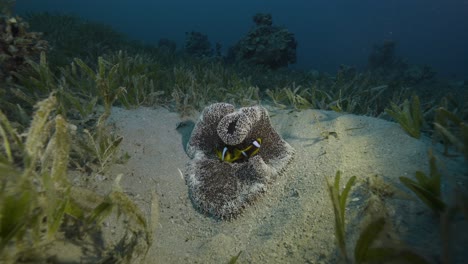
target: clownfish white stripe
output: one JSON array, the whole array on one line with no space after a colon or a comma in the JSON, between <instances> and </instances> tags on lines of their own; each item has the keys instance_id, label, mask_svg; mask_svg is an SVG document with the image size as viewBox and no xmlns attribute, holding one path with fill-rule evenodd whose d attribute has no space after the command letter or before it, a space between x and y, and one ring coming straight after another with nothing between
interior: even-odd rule
<instances>
[{"instance_id":1,"label":"clownfish white stripe","mask_svg":"<svg viewBox=\"0 0 468 264\"><path fill-rule=\"evenodd\" d=\"M260 142L259 144L258 141L254 140L256 141L252 141L254 142L252 143L255 147L260 148L261 144L260 146Z\"/></svg>"},{"instance_id":2,"label":"clownfish white stripe","mask_svg":"<svg viewBox=\"0 0 468 264\"><path fill-rule=\"evenodd\" d=\"M222 159L220 160L224 161L226 153L227 153L228 148L226 147L224 147L222 154Z\"/></svg>"}]
</instances>

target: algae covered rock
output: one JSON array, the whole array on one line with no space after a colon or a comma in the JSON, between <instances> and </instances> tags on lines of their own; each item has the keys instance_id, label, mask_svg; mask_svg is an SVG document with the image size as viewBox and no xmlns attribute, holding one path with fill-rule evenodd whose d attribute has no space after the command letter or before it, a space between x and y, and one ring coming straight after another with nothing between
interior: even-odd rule
<instances>
[{"instance_id":1,"label":"algae covered rock","mask_svg":"<svg viewBox=\"0 0 468 264\"><path fill-rule=\"evenodd\" d=\"M193 204L203 213L222 219L229 219L238 215L247 205L251 203L266 190L269 183L279 176L293 157L294 149L278 135L272 126L266 109L260 106L246 107L236 110L233 105L225 103L216 103L205 108L193 130L187 146L187 153L191 159L187 166L185 177Z\"/></svg>"}]
</instances>

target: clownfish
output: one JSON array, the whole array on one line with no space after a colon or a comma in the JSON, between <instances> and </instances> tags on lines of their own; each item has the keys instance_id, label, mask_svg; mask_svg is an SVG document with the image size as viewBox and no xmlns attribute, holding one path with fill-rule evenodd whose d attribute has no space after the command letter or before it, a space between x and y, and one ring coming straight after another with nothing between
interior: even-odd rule
<instances>
[{"instance_id":1,"label":"clownfish","mask_svg":"<svg viewBox=\"0 0 468 264\"><path fill-rule=\"evenodd\" d=\"M233 162L239 159L240 157L241 156L236 156L237 152L236 149L228 148L226 145L221 152L220 150L216 149L215 150L218 157L221 161L232 162Z\"/></svg>"},{"instance_id":2,"label":"clownfish","mask_svg":"<svg viewBox=\"0 0 468 264\"><path fill-rule=\"evenodd\" d=\"M222 151L215 149L215 151L219 159L222 161L230 162L231 163L240 160L244 158L247 159L255 155L259 152L261 145L262 141L261 138L257 138L257 139L253 141L250 145L243 149L234 148L232 149L226 146L224 147Z\"/></svg>"},{"instance_id":3,"label":"clownfish","mask_svg":"<svg viewBox=\"0 0 468 264\"><path fill-rule=\"evenodd\" d=\"M252 142L249 146L242 150L239 150L242 155L246 158L252 157L258 153L260 149L262 141L261 138L258 138Z\"/></svg>"}]
</instances>

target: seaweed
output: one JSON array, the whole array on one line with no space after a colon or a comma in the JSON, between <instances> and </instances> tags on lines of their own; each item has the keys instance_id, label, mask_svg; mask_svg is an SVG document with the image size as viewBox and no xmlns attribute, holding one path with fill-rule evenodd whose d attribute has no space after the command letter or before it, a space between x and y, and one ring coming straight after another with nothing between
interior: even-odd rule
<instances>
[{"instance_id":1,"label":"seaweed","mask_svg":"<svg viewBox=\"0 0 468 264\"><path fill-rule=\"evenodd\" d=\"M376 239L383 229L385 224L385 220L382 216L378 218L366 226L362 232L361 232L356 244L354 252L354 256L356 263L360 263L368 261L376 256L381 255L382 251L378 253L374 250L370 250L371 245Z\"/></svg>"},{"instance_id":2,"label":"seaweed","mask_svg":"<svg viewBox=\"0 0 468 264\"><path fill-rule=\"evenodd\" d=\"M330 110L328 102L330 98L328 93L324 91L320 90L315 86L313 86L310 88L301 86L294 83L282 88L271 89L267 89L265 92L272 101L274 105L282 109L284 109L291 106L294 110L298 111L306 109L312 109L316 108L319 109Z\"/></svg>"},{"instance_id":3,"label":"seaweed","mask_svg":"<svg viewBox=\"0 0 468 264\"><path fill-rule=\"evenodd\" d=\"M444 154L448 156L448 148L450 144L454 146L459 151L463 153L466 160L468 160L468 126L463 122L462 118L458 117L455 113L449 111L444 108L440 107L436 111L434 123L434 128L438 134L435 136L440 136L444 144Z\"/></svg>"},{"instance_id":4,"label":"seaweed","mask_svg":"<svg viewBox=\"0 0 468 264\"><path fill-rule=\"evenodd\" d=\"M335 232L338 244L342 255L347 262L349 260L346 248L345 218L345 214L346 202L351 188L354 184L356 180L356 176L351 177L346 184L344 190L340 193L340 184L341 172L337 170L335 177L334 183L331 183L327 178L327 184L330 197L332 202L335 218Z\"/></svg>"},{"instance_id":5,"label":"seaweed","mask_svg":"<svg viewBox=\"0 0 468 264\"><path fill-rule=\"evenodd\" d=\"M32 98L24 101L31 103L31 102L35 103L37 99L42 99L50 94L52 91L57 90L57 78L50 68L48 63L46 53L41 51L39 59L39 63L32 60L26 60L27 64L29 67L21 72L13 72L14 75L18 80L25 93L29 95Z\"/></svg>"},{"instance_id":6,"label":"seaweed","mask_svg":"<svg viewBox=\"0 0 468 264\"><path fill-rule=\"evenodd\" d=\"M0 210L1 214L0 229L0 261L13 262L22 255L35 253L35 250L48 244L52 241L63 220L69 200L69 185L66 175L68 160L69 141L67 129L67 123L62 116L57 115L54 119L50 119L51 112L55 109L56 98L52 94L50 97L38 103L36 112L32 121L24 144L2 112L1 127L4 148L7 158L0 161L1 181ZM17 161L20 155L22 159L21 168L17 168ZM54 134L50 136L50 130L55 130ZM13 145L16 152L11 152Z\"/></svg>"},{"instance_id":7,"label":"seaweed","mask_svg":"<svg viewBox=\"0 0 468 264\"><path fill-rule=\"evenodd\" d=\"M369 223L365 225L361 231L354 247L354 255L353 262L350 258L346 248L346 236L345 213L347 197L349 196L350 191L356 180L356 176L351 177L346 184L342 192L340 194L340 184L341 172L337 171L334 182L333 183L327 179L328 190L332 201L335 219L335 232L339 249L345 263L383 263L391 261L410 263L428 263L426 259L409 249L401 248L398 244L388 243L382 243L378 244L377 242L383 231L388 220L383 217L379 217L372 219Z\"/></svg>"},{"instance_id":8,"label":"seaweed","mask_svg":"<svg viewBox=\"0 0 468 264\"><path fill-rule=\"evenodd\" d=\"M380 114L380 99L383 93L387 91L388 85L378 85L373 87L369 76L361 75L357 75L350 80L345 80L338 76L333 80L314 80L313 85L296 85L295 80L291 80L292 83L280 88L267 89L265 93L270 99L274 105L280 108L285 108L290 107L299 111L305 109L316 109L331 110L336 112L340 112L376 115Z\"/></svg>"},{"instance_id":9,"label":"seaweed","mask_svg":"<svg viewBox=\"0 0 468 264\"><path fill-rule=\"evenodd\" d=\"M76 59L77 67L73 62L69 68L61 69L62 77L58 78L54 72L50 69L45 53L41 53L40 63L29 61L30 70L16 75L21 84L14 91L15 95L32 106L36 100L53 91L56 107L56 111L64 116L69 117L71 121L78 125L75 130L85 131L84 137L74 136L73 141L72 154L77 158L72 160L73 164L78 165L80 160L88 160L92 162L97 162L99 166L98 173L104 172L105 167L115 160L122 137L109 133L106 128L106 121L110 114L112 105L124 91L124 88L118 86L120 73L116 73L120 64L110 64L101 58L98 60L99 70L95 72L81 60ZM104 104L104 111L99 117L96 113L99 100ZM82 91L75 91L78 87ZM98 119L96 124L94 118Z\"/></svg>"},{"instance_id":10,"label":"seaweed","mask_svg":"<svg viewBox=\"0 0 468 264\"><path fill-rule=\"evenodd\" d=\"M305 97L304 99L303 91L306 91L301 86L297 86L293 83L292 87L283 88L282 90L286 99L287 99L289 105L293 107L298 110L310 108L312 105Z\"/></svg>"},{"instance_id":11,"label":"seaweed","mask_svg":"<svg viewBox=\"0 0 468 264\"><path fill-rule=\"evenodd\" d=\"M412 96L411 103L406 99L403 103L401 107L395 104L396 103L391 103L391 109L387 108L386 107L385 112L398 122L403 129L411 136L415 138L419 139L421 134L421 128L424 121L420 105L419 96Z\"/></svg>"},{"instance_id":12,"label":"seaweed","mask_svg":"<svg viewBox=\"0 0 468 264\"><path fill-rule=\"evenodd\" d=\"M125 87L122 87L118 81L118 77L119 73L118 68L118 64L111 65L105 60L101 57L99 57L98 60L97 70L95 71L92 69L80 59L75 59L75 61L80 67L85 74L87 74L90 79L94 81L97 92L104 106L104 113L100 117L97 124L97 127L102 127L109 116L110 116L112 104L118 99L120 95L126 92Z\"/></svg>"},{"instance_id":13,"label":"seaweed","mask_svg":"<svg viewBox=\"0 0 468 264\"><path fill-rule=\"evenodd\" d=\"M130 56L127 52L120 51L105 58L112 65L117 65L117 69L118 73L116 77L119 78L118 82L125 88L125 92L118 98L119 102L127 108L130 108L142 105L146 105L165 104L164 100L162 97L166 92L158 89L160 85L159 84L164 78L161 69L161 65L151 57L146 57L138 54Z\"/></svg>"},{"instance_id":14,"label":"seaweed","mask_svg":"<svg viewBox=\"0 0 468 264\"><path fill-rule=\"evenodd\" d=\"M192 61L191 64L176 65L171 70L171 87L168 92L174 109L182 115L187 115L194 111L203 109L206 106L214 102L226 102L244 106L248 106L260 103L259 89L251 84L249 78L241 78L233 71L224 67L221 63L203 63Z\"/></svg>"},{"instance_id":15,"label":"seaweed","mask_svg":"<svg viewBox=\"0 0 468 264\"><path fill-rule=\"evenodd\" d=\"M72 59L77 57L88 63L96 61L98 57L105 53L114 52L129 46L128 39L122 34L116 31L107 25L86 20L77 16L55 13L40 12L36 13L28 13L25 17L33 30L44 33L44 37L50 44L54 48L50 50L48 54L54 67L59 67L68 65Z\"/></svg>"},{"instance_id":16,"label":"seaweed","mask_svg":"<svg viewBox=\"0 0 468 264\"><path fill-rule=\"evenodd\" d=\"M383 233L386 220L382 216L368 223L361 232L355 246L354 253L354 259L355 263L384 263L388 262L393 263L407 263L424 264L428 263L427 260L411 250L405 248L401 249L392 245L373 246L377 241L378 237Z\"/></svg>"},{"instance_id":17,"label":"seaweed","mask_svg":"<svg viewBox=\"0 0 468 264\"><path fill-rule=\"evenodd\" d=\"M120 144L124 138L114 134L109 133L103 128L97 128L97 131L95 133L91 133L89 130L85 129L84 132L87 135L88 139L83 146L86 149L90 150L89 155L91 155L92 159L97 161L99 168L97 173L103 173L106 167L116 160Z\"/></svg>"},{"instance_id":18,"label":"seaweed","mask_svg":"<svg viewBox=\"0 0 468 264\"><path fill-rule=\"evenodd\" d=\"M86 235L91 236L100 235L100 223L114 212L125 227L126 232L120 241L119 247L111 246L94 245L100 252L96 252L96 259L106 259L117 254L122 254L121 261L128 263L145 256L152 242L153 231L157 220L157 198L154 194L151 204L152 212L149 221L134 203L123 192L119 185L121 175L116 178L113 190L105 198L89 190L71 185L68 179L68 169L70 145L70 137L69 124L62 115L54 115L58 101L53 93L46 99L37 104L35 113L25 139L17 133L4 114L0 111L0 134L2 141L0 152L0 263L14 263L20 259L28 259L33 262L42 262L49 257L47 251L59 238L69 225L80 231L75 235L82 237Z\"/></svg>"},{"instance_id":19,"label":"seaweed","mask_svg":"<svg viewBox=\"0 0 468 264\"><path fill-rule=\"evenodd\" d=\"M29 67L21 72L13 73L19 83L9 90L14 95L14 99L19 99L22 104L26 103L27 110L33 107L37 101L43 99L53 92L57 101L57 112L65 116L70 120L85 123L90 120L96 108L98 97L92 95L97 93L91 90L89 80L78 75L76 68L72 63L71 68L74 70L68 70L68 68L61 69L61 75L54 72L49 65L48 58L43 51L40 55L40 60L37 62L30 60L27 63Z\"/></svg>"},{"instance_id":20,"label":"seaweed","mask_svg":"<svg viewBox=\"0 0 468 264\"><path fill-rule=\"evenodd\" d=\"M229 262L227 263L229 264L233 264L237 263L237 261L239 258L242 252L243 251L238 251L240 252L236 255L232 257L231 258Z\"/></svg>"},{"instance_id":21,"label":"seaweed","mask_svg":"<svg viewBox=\"0 0 468 264\"><path fill-rule=\"evenodd\" d=\"M429 163L430 167L429 176L428 176L421 171L417 171L415 176L417 181L406 177L399 177L400 180L404 185L415 193L421 201L422 201L437 214L441 213L446 209L446 205L441 196L441 174L438 170L436 164L436 160L432 153L433 152L429 152Z\"/></svg>"},{"instance_id":22,"label":"seaweed","mask_svg":"<svg viewBox=\"0 0 468 264\"><path fill-rule=\"evenodd\" d=\"M151 207L152 211L148 222L144 214L128 196L122 190L119 183L123 175L119 174L116 178L113 186L113 190L108 194L103 202L96 207L96 215L102 220L101 216L103 211L107 215L115 208L117 212L117 218L125 218L121 220L125 226L125 230L124 234L115 247L108 249L109 254L99 262L102 263L138 263L144 259L153 241L153 233L156 227L157 215L159 210L157 197L155 193L152 194Z\"/></svg>"}]
</instances>

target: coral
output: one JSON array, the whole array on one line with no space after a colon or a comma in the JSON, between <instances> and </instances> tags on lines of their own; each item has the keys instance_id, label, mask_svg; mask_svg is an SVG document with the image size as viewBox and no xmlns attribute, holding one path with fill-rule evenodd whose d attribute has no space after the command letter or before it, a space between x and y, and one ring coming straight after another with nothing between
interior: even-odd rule
<instances>
[{"instance_id":1,"label":"coral","mask_svg":"<svg viewBox=\"0 0 468 264\"><path fill-rule=\"evenodd\" d=\"M378 78L397 85L414 85L427 82L433 82L436 75L436 73L429 65L417 65L409 63L404 59L397 56L395 51L397 43L391 40L386 40L383 44L374 46L368 58L368 67Z\"/></svg>"},{"instance_id":2,"label":"coral","mask_svg":"<svg viewBox=\"0 0 468 264\"><path fill-rule=\"evenodd\" d=\"M0 80L5 78L11 76L12 72L17 72L21 67L25 65L26 61L32 59L40 54L41 51L45 51L47 48L47 42L41 39L41 34L34 32L28 32L28 24L19 17L0 17Z\"/></svg>"},{"instance_id":3,"label":"coral","mask_svg":"<svg viewBox=\"0 0 468 264\"><path fill-rule=\"evenodd\" d=\"M268 14L258 13L254 15L253 19L254 23L258 26L271 26L272 24L272 18L271 14Z\"/></svg>"},{"instance_id":4,"label":"coral","mask_svg":"<svg viewBox=\"0 0 468 264\"><path fill-rule=\"evenodd\" d=\"M196 207L204 213L223 219L229 219L238 215L247 205L251 203L262 193L266 191L268 183L272 181L282 172L293 157L294 149L278 135L272 126L267 111L263 107L257 106L240 108L236 111L233 105L225 103L216 103L205 108L193 131L187 146L187 153L191 159L187 166L185 177L188 185L191 198ZM261 145L257 153L233 162L223 161L216 155L216 151L224 148L231 149L247 149L251 143L257 139L261 139Z\"/></svg>"},{"instance_id":5,"label":"coral","mask_svg":"<svg viewBox=\"0 0 468 264\"><path fill-rule=\"evenodd\" d=\"M213 55L213 51L207 35L199 32L193 31L189 32L186 32L185 51L189 54L198 57L209 57Z\"/></svg>"},{"instance_id":6,"label":"coral","mask_svg":"<svg viewBox=\"0 0 468 264\"><path fill-rule=\"evenodd\" d=\"M256 14L253 18L256 25L252 30L233 47L230 49L227 60L244 61L254 65L262 65L272 69L275 69L287 66L296 62L296 51L297 43L294 37L294 34L289 32L287 29L276 26L272 26L272 18L270 14Z\"/></svg>"}]
</instances>

